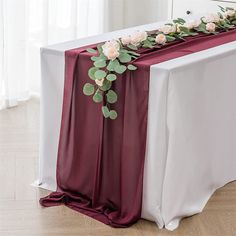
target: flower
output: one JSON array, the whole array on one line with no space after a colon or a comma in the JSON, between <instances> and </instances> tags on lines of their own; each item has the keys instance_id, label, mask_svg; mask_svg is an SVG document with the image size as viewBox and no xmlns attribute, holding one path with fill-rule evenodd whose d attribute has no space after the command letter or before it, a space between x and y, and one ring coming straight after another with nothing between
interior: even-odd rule
<instances>
[{"instance_id":1,"label":"flower","mask_svg":"<svg viewBox=\"0 0 236 236\"><path fill-rule=\"evenodd\" d=\"M228 17L235 17L236 13L236 11L234 10L228 10L225 12L225 16Z\"/></svg>"},{"instance_id":2,"label":"flower","mask_svg":"<svg viewBox=\"0 0 236 236\"><path fill-rule=\"evenodd\" d=\"M217 23L221 20L219 15L217 14L209 14L201 19L204 21L202 22L207 23Z\"/></svg>"},{"instance_id":3,"label":"flower","mask_svg":"<svg viewBox=\"0 0 236 236\"><path fill-rule=\"evenodd\" d=\"M106 57L110 60L115 60L118 56L119 58L119 52L120 46L119 42L115 40L110 40L112 41L107 41L102 47L103 52Z\"/></svg>"},{"instance_id":4,"label":"flower","mask_svg":"<svg viewBox=\"0 0 236 236\"><path fill-rule=\"evenodd\" d=\"M165 25L161 27L158 29L158 30L163 33L166 34L175 33L176 31L176 26L172 25Z\"/></svg>"},{"instance_id":5,"label":"flower","mask_svg":"<svg viewBox=\"0 0 236 236\"><path fill-rule=\"evenodd\" d=\"M122 37L121 40L121 41L123 45L127 45L131 43L131 36L124 36L126 37Z\"/></svg>"},{"instance_id":6,"label":"flower","mask_svg":"<svg viewBox=\"0 0 236 236\"><path fill-rule=\"evenodd\" d=\"M142 42L146 40L148 35L147 36L147 32L143 31L144 32L138 31L136 32L131 36L131 40L130 43L135 46L137 46Z\"/></svg>"},{"instance_id":7,"label":"flower","mask_svg":"<svg viewBox=\"0 0 236 236\"><path fill-rule=\"evenodd\" d=\"M162 44L162 45L166 43L167 40L165 35L161 33L162 34L158 34L155 39L155 42L158 44Z\"/></svg>"},{"instance_id":8,"label":"flower","mask_svg":"<svg viewBox=\"0 0 236 236\"><path fill-rule=\"evenodd\" d=\"M207 23L206 26L206 30L210 32L214 32L216 28L216 25L213 23Z\"/></svg>"},{"instance_id":9,"label":"flower","mask_svg":"<svg viewBox=\"0 0 236 236\"><path fill-rule=\"evenodd\" d=\"M184 24L183 26L191 30L192 29L199 27L200 23L201 25L201 20L199 20L195 19L197 20L192 20L185 23Z\"/></svg>"},{"instance_id":10,"label":"flower","mask_svg":"<svg viewBox=\"0 0 236 236\"><path fill-rule=\"evenodd\" d=\"M95 82L96 84L101 87L102 85L103 87L104 78L100 79L101 80L96 79Z\"/></svg>"}]
</instances>

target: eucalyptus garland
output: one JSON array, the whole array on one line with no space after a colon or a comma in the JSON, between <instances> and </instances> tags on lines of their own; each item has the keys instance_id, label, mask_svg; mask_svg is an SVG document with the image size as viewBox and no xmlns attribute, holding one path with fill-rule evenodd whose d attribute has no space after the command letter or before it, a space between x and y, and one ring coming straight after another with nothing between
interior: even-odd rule
<instances>
[{"instance_id":1,"label":"eucalyptus garland","mask_svg":"<svg viewBox=\"0 0 236 236\"><path fill-rule=\"evenodd\" d=\"M118 115L116 110L112 109L112 104L116 103L118 99L118 95L112 88L112 83L117 80L117 76L124 73L128 70L132 71L137 70L136 66L132 65L132 61L138 58L140 55L137 51L142 48L160 48L170 42L178 40L186 40L183 38L190 36L195 36L200 33L209 34L217 34L220 32L229 30L235 28L236 24L236 10L228 7L224 8L220 6L221 12L204 16L200 19L187 21L181 18L176 19L172 22L164 25L155 31L149 32L143 32L139 31L135 32L131 35L114 40L109 41L97 45L96 49L92 48L88 48L86 51L92 54L91 59L93 62L93 67L89 68L88 75L93 82L94 83L85 83L83 89L83 93L88 96L92 96L93 102L102 104L101 108L104 118L116 119Z\"/></svg>"}]
</instances>

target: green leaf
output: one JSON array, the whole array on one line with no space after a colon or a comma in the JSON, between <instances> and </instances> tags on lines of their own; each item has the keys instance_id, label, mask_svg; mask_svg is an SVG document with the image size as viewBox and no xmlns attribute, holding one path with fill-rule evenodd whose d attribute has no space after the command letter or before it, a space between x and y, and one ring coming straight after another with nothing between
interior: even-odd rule
<instances>
[{"instance_id":1,"label":"green leaf","mask_svg":"<svg viewBox=\"0 0 236 236\"><path fill-rule=\"evenodd\" d=\"M104 44L99 44L98 43L97 48L100 54L103 52L102 45Z\"/></svg>"},{"instance_id":2,"label":"green leaf","mask_svg":"<svg viewBox=\"0 0 236 236\"><path fill-rule=\"evenodd\" d=\"M127 47L133 50L138 50L138 47L131 44L130 44L128 45L127 46Z\"/></svg>"},{"instance_id":3,"label":"green leaf","mask_svg":"<svg viewBox=\"0 0 236 236\"><path fill-rule=\"evenodd\" d=\"M109 90L106 95L107 99L108 102L112 104L116 102L117 100L117 95L113 90Z\"/></svg>"},{"instance_id":4,"label":"green leaf","mask_svg":"<svg viewBox=\"0 0 236 236\"><path fill-rule=\"evenodd\" d=\"M116 66L119 66L120 64L118 60L116 58L115 60L111 61L113 60L110 61L107 67L107 70L112 71L114 71Z\"/></svg>"},{"instance_id":5,"label":"green leaf","mask_svg":"<svg viewBox=\"0 0 236 236\"><path fill-rule=\"evenodd\" d=\"M168 42L171 42L176 40L176 38L168 35L166 35L166 38Z\"/></svg>"},{"instance_id":6,"label":"green leaf","mask_svg":"<svg viewBox=\"0 0 236 236\"><path fill-rule=\"evenodd\" d=\"M96 79L94 73L95 75L95 73L98 69L95 67L93 67L89 69L88 74L91 79L94 80Z\"/></svg>"},{"instance_id":7,"label":"green leaf","mask_svg":"<svg viewBox=\"0 0 236 236\"><path fill-rule=\"evenodd\" d=\"M101 102L103 99L102 92L98 89L97 89L93 97L93 101L97 103Z\"/></svg>"},{"instance_id":8,"label":"green leaf","mask_svg":"<svg viewBox=\"0 0 236 236\"><path fill-rule=\"evenodd\" d=\"M95 49L89 48L88 47L87 52L94 54L98 53L97 52Z\"/></svg>"},{"instance_id":9,"label":"green leaf","mask_svg":"<svg viewBox=\"0 0 236 236\"><path fill-rule=\"evenodd\" d=\"M128 65L128 69L131 70L136 70L138 68L136 66L132 65Z\"/></svg>"},{"instance_id":10,"label":"green leaf","mask_svg":"<svg viewBox=\"0 0 236 236\"><path fill-rule=\"evenodd\" d=\"M178 18L172 21L175 23L184 24L186 21L185 20L181 18Z\"/></svg>"},{"instance_id":11,"label":"green leaf","mask_svg":"<svg viewBox=\"0 0 236 236\"><path fill-rule=\"evenodd\" d=\"M83 93L88 96L92 95L94 92L94 85L90 84L91 83L86 83L83 88Z\"/></svg>"},{"instance_id":12,"label":"green leaf","mask_svg":"<svg viewBox=\"0 0 236 236\"><path fill-rule=\"evenodd\" d=\"M118 77L114 74L109 74L108 76L107 74L107 78L106 76L107 80L111 81L115 81L117 78Z\"/></svg>"},{"instance_id":13,"label":"green leaf","mask_svg":"<svg viewBox=\"0 0 236 236\"><path fill-rule=\"evenodd\" d=\"M127 53L128 53L135 56L139 56L141 55L133 51L127 51Z\"/></svg>"},{"instance_id":14,"label":"green leaf","mask_svg":"<svg viewBox=\"0 0 236 236\"><path fill-rule=\"evenodd\" d=\"M180 31L181 31L187 34L191 33L190 32L188 28L186 27L181 26L179 27Z\"/></svg>"},{"instance_id":15,"label":"green leaf","mask_svg":"<svg viewBox=\"0 0 236 236\"><path fill-rule=\"evenodd\" d=\"M96 61L100 59L99 57L93 56L91 58L92 61Z\"/></svg>"},{"instance_id":16,"label":"green leaf","mask_svg":"<svg viewBox=\"0 0 236 236\"><path fill-rule=\"evenodd\" d=\"M116 73L121 74L125 72L127 68L127 67L123 65L119 65L114 68Z\"/></svg>"},{"instance_id":17,"label":"green leaf","mask_svg":"<svg viewBox=\"0 0 236 236\"><path fill-rule=\"evenodd\" d=\"M98 68L104 68L106 65L106 61L99 59L100 60L96 60L94 63L94 66Z\"/></svg>"},{"instance_id":18,"label":"green leaf","mask_svg":"<svg viewBox=\"0 0 236 236\"><path fill-rule=\"evenodd\" d=\"M131 61L132 59L130 55L126 53L120 53L119 57L118 57L120 61L120 62L125 63L127 63Z\"/></svg>"},{"instance_id":19,"label":"green leaf","mask_svg":"<svg viewBox=\"0 0 236 236\"><path fill-rule=\"evenodd\" d=\"M148 39L150 42L155 42L155 37L153 37L149 36Z\"/></svg>"},{"instance_id":20,"label":"green leaf","mask_svg":"<svg viewBox=\"0 0 236 236\"><path fill-rule=\"evenodd\" d=\"M105 78L107 73L105 71L101 70L97 70L94 75L96 79L100 79Z\"/></svg>"},{"instance_id":21,"label":"green leaf","mask_svg":"<svg viewBox=\"0 0 236 236\"><path fill-rule=\"evenodd\" d=\"M146 48L153 48L153 43L148 40L145 40L143 43L143 47Z\"/></svg>"},{"instance_id":22,"label":"green leaf","mask_svg":"<svg viewBox=\"0 0 236 236\"><path fill-rule=\"evenodd\" d=\"M107 106L102 106L102 112L104 117L107 118L111 115L110 114L109 110Z\"/></svg>"},{"instance_id":23,"label":"green leaf","mask_svg":"<svg viewBox=\"0 0 236 236\"><path fill-rule=\"evenodd\" d=\"M108 79L104 80L103 85L103 86L99 88L103 91L107 91L111 88L112 84L112 82L107 80Z\"/></svg>"},{"instance_id":24,"label":"green leaf","mask_svg":"<svg viewBox=\"0 0 236 236\"><path fill-rule=\"evenodd\" d=\"M116 111L115 110L111 110L109 115L110 119L115 120L116 119L118 115Z\"/></svg>"}]
</instances>

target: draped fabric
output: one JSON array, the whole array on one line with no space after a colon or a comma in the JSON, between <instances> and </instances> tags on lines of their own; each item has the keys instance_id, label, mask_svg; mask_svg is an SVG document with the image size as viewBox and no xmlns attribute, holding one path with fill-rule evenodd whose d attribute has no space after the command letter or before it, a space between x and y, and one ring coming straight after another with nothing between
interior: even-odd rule
<instances>
[{"instance_id":1,"label":"draped fabric","mask_svg":"<svg viewBox=\"0 0 236 236\"><path fill-rule=\"evenodd\" d=\"M32 95L39 95L40 91L40 47L50 44L53 44L91 35L99 34L104 32L104 22L105 0L0 0L0 108L9 107L17 105L18 101L27 99Z\"/></svg>"},{"instance_id":2,"label":"draped fabric","mask_svg":"<svg viewBox=\"0 0 236 236\"><path fill-rule=\"evenodd\" d=\"M84 50L88 47L71 50L66 52L65 80L63 110L61 128L57 167L57 191L40 200L42 206L51 206L63 204L69 207L114 227L126 227L136 222L141 216L142 198L143 172L145 157L148 105L149 75L151 65L213 47L236 40L236 29L214 35L201 35L188 38L184 41L173 42L161 48L145 49L140 49L141 57L133 62L139 69L132 72L128 71L117 79L113 89L117 91L120 98L114 107L118 112L118 118L114 120L104 119L101 112L101 106L92 102L91 98L84 96L82 92L83 84L89 80L87 73L91 65L90 55Z\"/></svg>"},{"instance_id":3,"label":"draped fabric","mask_svg":"<svg viewBox=\"0 0 236 236\"><path fill-rule=\"evenodd\" d=\"M148 0L148 8L149 14L143 14L141 18L139 13L144 9L142 8L143 2L140 0L131 0L127 1L121 0L0 0L0 109L4 107L9 107L17 105L18 101L27 99L32 95L39 95L40 91L40 48L46 45L54 44L93 35L100 34L106 31L110 31L134 25L146 23L165 19L167 9L167 5L162 3L160 0L156 1ZM130 13L135 3L136 11L131 14ZM158 12L151 9L159 9Z\"/></svg>"}]
</instances>

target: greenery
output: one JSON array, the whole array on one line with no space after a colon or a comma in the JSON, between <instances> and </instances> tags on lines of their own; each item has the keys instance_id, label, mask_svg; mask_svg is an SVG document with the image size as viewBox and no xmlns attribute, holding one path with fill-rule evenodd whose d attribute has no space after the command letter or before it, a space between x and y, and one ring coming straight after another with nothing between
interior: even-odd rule
<instances>
[{"instance_id":1,"label":"greenery","mask_svg":"<svg viewBox=\"0 0 236 236\"><path fill-rule=\"evenodd\" d=\"M170 23L166 23L164 27L176 29L169 32L158 30L155 33L151 32L145 32L140 40L133 43L123 43L122 38L118 39L114 42L109 41L105 43L99 44L94 48L88 48L87 51L91 56L91 61L93 62L93 66L89 69L88 74L89 77L92 81L92 83L85 83L83 89L83 93L88 96L92 96L93 101L96 103L102 103L101 108L103 116L110 119L115 120L118 116L117 112L111 107L118 101L118 96L114 89L113 84L120 76L128 71L132 72L138 69L134 64L135 59L139 58L140 54L138 53L141 48L155 49L157 50L164 45L177 40L185 40L184 37L194 36L200 34L215 34L235 28L236 24L236 11L232 8L226 8L219 6L221 11L213 16L212 20L206 22L205 17L200 19L198 24L194 23L191 25L182 18L177 18ZM110 42L112 49L110 55L114 58L110 59L104 47ZM165 39L161 44L157 39L158 35ZM133 35L127 37L127 41L132 36Z\"/></svg>"}]
</instances>

